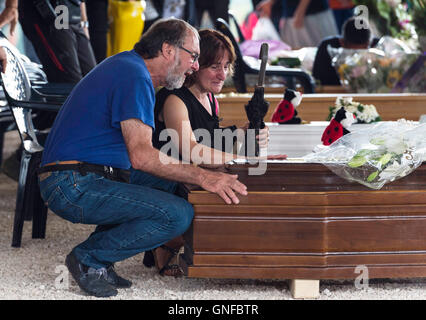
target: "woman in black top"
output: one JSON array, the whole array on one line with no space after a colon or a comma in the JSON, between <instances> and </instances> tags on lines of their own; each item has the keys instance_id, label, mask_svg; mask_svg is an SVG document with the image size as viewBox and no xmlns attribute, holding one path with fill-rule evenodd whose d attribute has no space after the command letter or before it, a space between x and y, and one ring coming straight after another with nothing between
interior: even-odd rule
<instances>
[{"instance_id":1,"label":"woman in black top","mask_svg":"<svg viewBox=\"0 0 426 320\"><path fill-rule=\"evenodd\" d=\"M159 121L159 115L164 120L163 109L165 102L169 97L170 95L174 95L180 99L184 104L187 110L188 118L192 131L197 131L197 129L206 129L212 138L208 141L204 141L204 145L214 146L214 130L220 130L218 117L216 107L216 100L213 94L209 94L209 104L210 110L208 111L187 87L183 86L182 88L173 90L168 90L164 88L159 91L156 96L156 104L154 113L155 115L156 129L153 135L153 145L158 149L160 149L170 141L170 137L165 141L159 139L160 134L166 127L165 121ZM196 137L197 143L203 143L203 137ZM236 126L228 127L233 131L238 128ZM222 151L226 151L223 145ZM228 152L232 152L232 150L228 150Z\"/></svg>"},{"instance_id":2,"label":"woman in black top","mask_svg":"<svg viewBox=\"0 0 426 320\"><path fill-rule=\"evenodd\" d=\"M234 49L229 39L221 33L215 30L206 29L200 31L200 49L199 70L187 77L182 88L171 91L164 88L157 93L155 111L156 130L153 135L153 145L164 152L183 160L209 167L214 167L240 156L233 153L236 140L241 141L248 124L240 130L235 126L220 129L218 116L219 106L214 94L220 93L226 78L232 71L232 66L235 60ZM261 130L258 138L261 147L266 147L268 138L268 128ZM167 128L175 130L176 135L169 134L163 130ZM169 142L174 135L174 141ZM230 129L228 132L223 129Z\"/></svg>"}]
</instances>

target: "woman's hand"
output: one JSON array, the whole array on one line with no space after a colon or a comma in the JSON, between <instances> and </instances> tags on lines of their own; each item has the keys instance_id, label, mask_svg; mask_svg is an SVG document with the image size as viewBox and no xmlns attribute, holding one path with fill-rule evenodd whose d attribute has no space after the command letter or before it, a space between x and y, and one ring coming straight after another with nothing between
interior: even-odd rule
<instances>
[{"instance_id":1,"label":"woman's hand","mask_svg":"<svg viewBox=\"0 0 426 320\"><path fill-rule=\"evenodd\" d=\"M247 130L249 126L249 122L246 122L244 126L238 128L237 131L237 141L242 142L245 140L245 135Z\"/></svg>"},{"instance_id":2,"label":"woman's hand","mask_svg":"<svg viewBox=\"0 0 426 320\"><path fill-rule=\"evenodd\" d=\"M271 17L272 4L273 5L275 1L276 0L264 0L257 4L255 10L258 11L260 16L263 17Z\"/></svg>"},{"instance_id":3,"label":"woman's hand","mask_svg":"<svg viewBox=\"0 0 426 320\"><path fill-rule=\"evenodd\" d=\"M259 130L259 134L255 136L257 140L260 148L267 148L269 139L269 127L265 125L265 128ZM239 141L243 141L244 137L241 135L245 134L249 126L249 122L246 122L246 124L238 129L240 129L238 133L237 132L237 137Z\"/></svg>"},{"instance_id":4,"label":"woman's hand","mask_svg":"<svg viewBox=\"0 0 426 320\"><path fill-rule=\"evenodd\" d=\"M243 130L244 132L248 129L249 125L249 122L246 122L244 126L240 127L239 129Z\"/></svg>"},{"instance_id":5,"label":"woman's hand","mask_svg":"<svg viewBox=\"0 0 426 320\"><path fill-rule=\"evenodd\" d=\"M256 137L258 141L260 149L261 148L266 148L268 147L269 137L269 127L267 126L265 126L265 128L259 130L259 133Z\"/></svg>"},{"instance_id":6,"label":"woman's hand","mask_svg":"<svg viewBox=\"0 0 426 320\"><path fill-rule=\"evenodd\" d=\"M283 154L279 154L281 155L269 155L267 156L267 160L283 160L287 159L287 155Z\"/></svg>"}]
</instances>

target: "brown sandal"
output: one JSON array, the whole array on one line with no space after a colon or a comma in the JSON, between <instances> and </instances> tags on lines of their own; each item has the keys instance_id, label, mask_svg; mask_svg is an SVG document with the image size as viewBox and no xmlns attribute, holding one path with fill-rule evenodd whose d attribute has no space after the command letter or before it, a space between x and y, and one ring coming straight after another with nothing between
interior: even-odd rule
<instances>
[{"instance_id":1,"label":"brown sandal","mask_svg":"<svg viewBox=\"0 0 426 320\"><path fill-rule=\"evenodd\" d=\"M179 250L175 249L172 248L165 245L162 245L158 248L161 248L167 251L171 254L162 268L159 268L157 257L154 253L154 257L156 268L159 269L159 274L163 276L170 276L179 277L184 275L183 269L179 266L178 262L178 258ZM170 264L171 262L175 257L177 261L177 264Z\"/></svg>"}]
</instances>

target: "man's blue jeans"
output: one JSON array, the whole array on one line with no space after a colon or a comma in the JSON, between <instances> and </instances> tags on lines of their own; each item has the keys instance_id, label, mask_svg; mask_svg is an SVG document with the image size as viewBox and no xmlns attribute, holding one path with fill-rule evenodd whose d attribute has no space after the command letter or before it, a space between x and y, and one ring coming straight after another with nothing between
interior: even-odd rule
<instances>
[{"instance_id":1,"label":"man's blue jeans","mask_svg":"<svg viewBox=\"0 0 426 320\"><path fill-rule=\"evenodd\" d=\"M107 268L113 263L124 260L137 254L157 247L184 233L190 225L193 217L193 206L185 200L172 194L176 187L176 183L141 172L133 172L130 184L110 180L94 173L89 173L82 175L77 171L56 171L46 178L39 182L42 197L51 211L63 218L74 223L92 224L98 226L88 239L74 248L74 253L82 264L95 268Z\"/></svg>"}]
</instances>

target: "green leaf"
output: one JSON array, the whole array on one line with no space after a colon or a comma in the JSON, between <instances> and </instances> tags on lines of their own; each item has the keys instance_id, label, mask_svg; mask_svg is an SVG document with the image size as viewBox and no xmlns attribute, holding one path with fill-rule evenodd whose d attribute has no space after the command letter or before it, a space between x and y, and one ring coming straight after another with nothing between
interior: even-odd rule
<instances>
[{"instance_id":1,"label":"green leaf","mask_svg":"<svg viewBox=\"0 0 426 320\"><path fill-rule=\"evenodd\" d=\"M353 157L361 157L366 156L372 153L374 151L367 149L362 149Z\"/></svg>"},{"instance_id":2,"label":"green leaf","mask_svg":"<svg viewBox=\"0 0 426 320\"><path fill-rule=\"evenodd\" d=\"M380 15L381 16L386 19L388 20L390 17L390 13L391 9L388 4L384 1L383 0L379 0L377 4L377 8Z\"/></svg>"},{"instance_id":3,"label":"green leaf","mask_svg":"<svg viewBox=\"0 0 426 320\"><path fill-rule=\"evenodd\" d=\"M388 153L384 154L379 160L379 164L380 162L382 166L384 166L389 162L392 157L392 154L391 153Z\"/></svg>"},{"instance_id":4,"label":"green leaf","mask_svg":"<svg viewBox=\"0 0 426 320\"><path fill-rule=\"evenodd\" d=\"M367 180L368 182L372 182L377 176L379 172L380 171L376 171L372 173L368 176Z\"/></svg>"},{"instance_id":5,"label":"green leaf","mask_svg":"<svg viewBox=\"0 0 426 320\"><path fill-rule=\"evenodd\" d=\"M363 156L355 156L348 162L348 166L352 168L360 167L361 166L367 162L367 159Z\"/></svg>"},{"instance_id":6,"label":"green leaf","mask_svg":"<svg viewBox=\"0 0 426 320\"><path fill-rule=\"evenodd\" d=\"M382 137L376 137L378 138L374 138L370 140L370 143L376 145L384 145L385 143L385 139Z\"/></svg>"}]
</instances>

